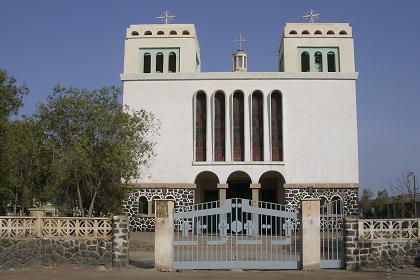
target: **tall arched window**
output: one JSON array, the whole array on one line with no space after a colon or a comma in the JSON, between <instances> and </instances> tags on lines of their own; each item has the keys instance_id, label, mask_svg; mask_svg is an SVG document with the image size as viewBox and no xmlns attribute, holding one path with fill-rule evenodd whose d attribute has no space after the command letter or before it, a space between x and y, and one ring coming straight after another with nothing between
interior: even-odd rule
<instances>
[{"instance_id":1,"label":"tall arched window","mask_svg":"<svg viewBox=\"0 0 420 280\"><path fill-rule=\"evenodd\" d=\"M196 94L196 112L195 120L196 118L195 127L195 132L196 156L195 161L206 161L206 130L207 128L206 123L207 117L206 119L207 114L206 101L206 97L205 92L201 91Z\"/></svg>"},{"instance_id":2,"label":"tall arched window","mask_svg":"<svg viewBox=\"0 0 420 280\"><path fill-rule=\"evenodd\" d=\"M255 91L252 95L252 159L255 161L264 161L264 140L263 117L263 96L261 91Z\"/></svg>"},{"instance_id":3,"label":"tall arched window","mask_svg":"<svg viewBox=\"0 0 420 280\"><path fill-rule=\"evenodd\" d=\"M244 96L242 92L238 90L234 92L233 97L233 161L244 161Z\"/></svg>"},{"instance_id":4,"label":"tall arched window","mask_svg":"<svg viewBox=\"0 0 420 280\"><path fill-rule=\"evenodd\" d=\"M334 196L331 198L330 213L335 214L342 214L342 201L341 197L337 196Z\"/></svg>"},{"instance_id":5,"label":"tall arched window","mask_svg":"<svg viewBox=\"0 0 420 280\"><path fill-rule=\"evenodd\" d=\"M145 53L143 59L143 73L150 73L151 71L151 57L150 53Z\"/></svg>"},{"instance_id":6,"label":"tall arched window","mask_svg":"<svg viewBox=\"0 0 420 280\"><path fill-rule=\"evenodd\" d=\"M140 198L139 196L138 207L138 214L142 214L147 215L148 213L148 202L146 197L142 196Z\"/></svg>"},{"instance_id":7,"label":"tall arched window","mask_svg":"<svg viewBox=\"0 0 420 280\"><path fill-rule=\"evenodd\" d=\"M215 95L214 102L214 161L225 161L225 96L222 91L218 91Z\"/></svg>"},{"instance_id":8,"label":"tall arched window","mask_svg":"<svg viewBox=\"0 0 420 280\"><path fill-rule=\"evenodd\" d=\"M159 52L159 53L156 54L156 72L163 73L163 54Z\"/></svg>"},{"instance_id":9,"label":"tall arched window","mask_svg":"<svg viewBox=\"0 0 420 280\"><path fill-rule=\"evenodd\" d=\"M271 95L271 136L272 152L271 150L272 157L272 161L283 161L283 129L282 122L283 124L282 115L282 97L280 91L274 91Z\"/></svg>"},{"instance_id":10,"label":"tall arched window","mask_svg":"<svg viewBox=\"0 0 420 280\"><path fill-rule=\"evenodd\" d=\"M321 52L316 52L314 56L315 63L314 66L315 72L321 72L323 71L322 54Z\"/></svg>"},{"instance_id":11,"label":"tall arched window","mask_svg":"<svg viewBox=\"0 0 420 280\"><path fill-rule=\"evenodd\" d=\"M329 72L336 72L335 54L334 52L333 52L328 52L327 55L328 71Z\"/></svg>"},{"instance_id":12,"label":"tall arched window","mask_svg":"<svg viewBox=\"0 0 420 280\"><path fill-rule=\"evenodd\" d=\"M168 71L169 72L175 73L176 71L176 56L175 52L170 52L169 56Z\"/></svg>"},{"instance_id":13,"label":"tall arched window","mask_svg":"<svg viewBox=\"0 0 420 280\"><path fill-rule=\"evenodd\" d=\"M310 62L309 53L305 51L306 52L302 52L301 57L301 71L304 72L309 72L310 70Z\"/></svg>"}]
</instances>

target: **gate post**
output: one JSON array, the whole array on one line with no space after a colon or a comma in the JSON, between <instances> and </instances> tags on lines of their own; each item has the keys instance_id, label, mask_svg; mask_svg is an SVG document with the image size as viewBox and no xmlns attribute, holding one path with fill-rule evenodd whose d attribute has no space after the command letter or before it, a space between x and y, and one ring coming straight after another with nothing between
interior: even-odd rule
<instances>
[{"instance_id":1,"label":"gate post","mask_svg":"<svg viewBox=\"0 0 420 280\"><path fill-rule=\"evenodd\" d=\"M301 200L301 262L303 270L316 270L320 269L320 198L305 198Z\"/></svg>"},{"instance_id":2,"label":"gate post","mask_svg":"<svg viewBox=\"0 0 420 280\"><path fill-rule=\"evenodd\" d=\"M169 199L160 199L155 201L155 264L155 268L161 271L173 271L174 245L174 201Z\"/></svg>"}]
</instances>

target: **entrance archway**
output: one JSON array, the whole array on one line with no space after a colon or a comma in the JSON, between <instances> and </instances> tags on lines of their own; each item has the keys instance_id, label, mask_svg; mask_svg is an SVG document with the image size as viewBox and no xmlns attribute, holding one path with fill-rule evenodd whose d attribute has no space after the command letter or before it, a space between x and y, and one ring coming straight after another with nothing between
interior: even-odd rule
<instances>
[{"instance_id":1,"label":"entrance archway","mask_svg":"<svg viewBox=\"0 0 420 280\"><path fill-rule=\"evenodd\" d=\"M227 182L228 186L227 193L227 199L233 198L237 198L252 199L252 193L250 188L251 180L250 176L246 173L242 171L235 171L229 175Z\"/></svg>"},{"instance_id":2,"label":"entrance archway","mask_svg":"<svg viewBox=\"0 0 420 280\"><path fill-rule=\"evenodd\" d=\"M285 204L285 193L284 186L285 180L281 173L274 171L267 171L260 176L259 182L261 185L260 192L259 196L261 201L276 203Z\"/></svg>"},{"instance_id":3,"label":"entrance archway","mask_svg":"<svg viewBox=\"0 0 420 280\"><path fill-rule=\"evenodd\" d=\"M217 175L210 171L203 171L197 175L195 182L196 186L195 197L195 203L201 203L213 201L217 201L218 199L218 194L217 185L219 182Z\"/></svg>"}]
</instances>

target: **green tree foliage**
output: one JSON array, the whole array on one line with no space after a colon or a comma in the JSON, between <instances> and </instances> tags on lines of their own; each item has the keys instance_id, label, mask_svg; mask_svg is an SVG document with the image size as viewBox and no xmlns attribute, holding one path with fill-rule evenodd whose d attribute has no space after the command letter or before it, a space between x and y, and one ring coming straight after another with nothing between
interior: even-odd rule
<instances>
[{"instance_id":1,"label":"green tree foliage","mask_svg":"<svg viewBox=\"0 0 420 280\"><path fill-rule=\"evenodd\" d=\"M376 197L373 192L367 189L364 189L361 196L359 200L359 208L363 214L363 218L384 218L387 216L386 207L386 202L388 198L387 192L385 189L377 192Z\"/></svg>"},{"instance_id":2,"label":"green tree foliage","mask_svg":"<svg viewBox=\"0 0 420 280\"><path fill-rule=\"evenodd\" d=\"M6 151L5 144L6 132L10 123L10 117L17 114L19 109L23 104L23 96L29 93L27 86L18 86L15 77L9 77L5 70L0 69L0 214L4 214L6 207L13 201L14 197L13 191L9 187L7 182L9 177L7 173L6 168L9 164L4 157Z\"/></svg>"},{"instance_id":3,"label":"green tree foliage","mask_svg":"<svg viewBox=\"0 0 420 280\"><path fill-rule=\"evenodd\" d=\"M129 180L140 176L141 168L146 166L153 155L154 139L157 133L157 122L152 114L143 110L137 111L129 111L121 105L118 99L120 95L120 89L113 87L109 87L91 91L57 86L49 97L47 103L39 106L35 116L44 134L46 144L50 152L53 171L56 175L55 183L57 190L57 205L60 205L61 210L71 215L76 207L82 216L99 215L119 211L121 201L125 196L124 187Z\"/></svg>"},{"instance_id":4,"label":"green tree foliage","mask_svg":"<svg viewBox=\"0 0 420 280\"><path fill-rule=\"evenodd\" d=\"M4 179L8 190L13 198L9 202L14 209L15 216L17 208L22 209L33 207L51 200L54 195L54 191L50 183L52 177L50 165L50 156L43 142L43 134L39 125L30 118L23 118L25 119L12 121L7 127L3 143L4 150L3 159L7 164L3 166L4 171L7 175Z\"/></svg>"}]
</instances>

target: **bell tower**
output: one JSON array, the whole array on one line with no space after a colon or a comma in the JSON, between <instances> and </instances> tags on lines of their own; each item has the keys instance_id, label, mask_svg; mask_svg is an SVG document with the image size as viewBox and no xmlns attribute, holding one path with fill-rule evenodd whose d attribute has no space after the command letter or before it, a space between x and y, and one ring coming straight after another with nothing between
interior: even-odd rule
<instances>
[{"instance_id":1,"label":"bell tower","mask_svg":"<svg viewBox=\"0 0 420 280\"><path fill-rule=\"evenodd\" d=\"M247 72L247 55L243 50L242 46L246 41L242 35L240 35L238 39L235 39L235 42L238 42L239 46L239 48L236 52L232 54L232 71L235 72Z\"/></svg>"},{"instance_id":2,"label":"bell tower","mask_svg":"<svg viewBox=\"0 0 420 280\"><path fill-rule=\"evenodd\" d=\"M124 74L151 74L162 73L166 74L173 73L189 73L200 72L201 66L200 49L194 24L175 24L169 23L176 17L165 11L163 15L156 18L163 22L160 24L145 24L131 25L127 28L125 41Z\"/></svg>"}]
</instances>

